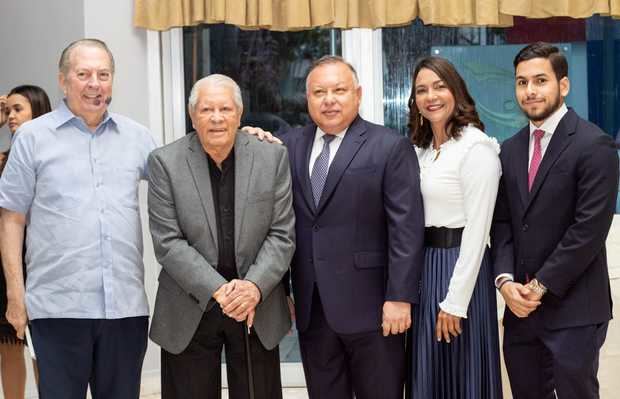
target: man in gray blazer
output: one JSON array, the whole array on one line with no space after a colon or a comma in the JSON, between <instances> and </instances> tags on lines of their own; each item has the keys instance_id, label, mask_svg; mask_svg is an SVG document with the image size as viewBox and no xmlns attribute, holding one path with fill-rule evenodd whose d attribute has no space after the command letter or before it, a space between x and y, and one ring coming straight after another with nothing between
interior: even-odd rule
<instances>
[{"instance_id":1,"label":"man in gray blazer","mask_svg":"<svg viewBox=\"0 0 620 399\"><path fill-rule=\"evenodd\" d=\"M223 75L211 75L195 83L189 98L189 114L196 132L154 151L149 158L149 205L150 227L157 258L162 266L150 335L151 339L162 347L162 399L219 398L221 389L220 362L222 348L225 344L230 398L248 398L249 388L255 392L255 398L281 398L278 344L291 325L282 279L287 270L295 248L290 169L286 148L261 142L238 129L243 109L240 89L233 80ZM250 386L250 377L245 364L251 358L254 383ZM249 334L249 343L251 356L247 357L245 334Z\"/></svg>"}]
</instances>

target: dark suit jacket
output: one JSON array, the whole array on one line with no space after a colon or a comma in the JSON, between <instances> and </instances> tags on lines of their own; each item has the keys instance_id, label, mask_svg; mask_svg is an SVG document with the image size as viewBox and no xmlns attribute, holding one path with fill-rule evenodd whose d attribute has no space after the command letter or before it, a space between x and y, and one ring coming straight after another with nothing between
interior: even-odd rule
<instances>
[{"instance_id":1,"label":"dark suit jacket","mask_svg":"<svg viewBox=\"0 0 620 399\"><path fill-rule=\"evenodd\" d=\"M514 273L515 281L523 283L535 277L550 290L542 299L542 304L537 310L548 328L561 328L601 323L611 318L611 302L605 246L605 242L614 213L618 180L618 159L613 140L596 126L581 118L570 108L553 134L530 192L527 187L528 167L529 126L525 128L503 143L500 157L503 171L491 234L495 273ZM504 322L508 326L518 319L507 307Z\"/></svg>"},{"instance_id":2,"label":"dark suit jacket","mask_svg":"<svg viewBox=\"0 0 620 399\"><path fill-rule=\"evenodd\" d=\"M309 174L309 158L317 126L312 124L296 129L290 129L281 136L289 151L293 189L293 202L296 218L297 248L291 265L298 331L305 331L309 325L313 288L316 283L328 323L337 333L353 333L378 330L381 324L383 303L387 300L417 302L420 276L423 259L422 251L424 230L422 202L419 185L419 171L416 154L410 142L405 138L384 127L370 123L358 117L350 126L331 165L318 209L314 205Z\"/></svg>"}]
</instances>

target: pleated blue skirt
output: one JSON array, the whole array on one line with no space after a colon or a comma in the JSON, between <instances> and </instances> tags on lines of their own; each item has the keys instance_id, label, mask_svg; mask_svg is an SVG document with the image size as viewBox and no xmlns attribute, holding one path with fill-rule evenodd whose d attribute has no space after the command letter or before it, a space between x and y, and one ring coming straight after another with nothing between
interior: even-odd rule
<instances>
[{"instance_id":1,"label":"pleated blue skirt","mask_svg":"<svg viewBox=\"0 0 620 399\"><path fill-rule=\"evenodd\" d=\"M462 334L451 339L451 343L437 342L435 331L437 315L440 309L439 304L446 296L449 284L459 253L459 247L446 249L426 247L425 252L425 261L421 285L420 305L414 308L414 321L411 345L412 361L412 374L410 399L501 399L502 395L497 320L496 296L488 250L484 257L473 294L468 308L467 319L461 319Z\"/></svg>"}]
</instances>

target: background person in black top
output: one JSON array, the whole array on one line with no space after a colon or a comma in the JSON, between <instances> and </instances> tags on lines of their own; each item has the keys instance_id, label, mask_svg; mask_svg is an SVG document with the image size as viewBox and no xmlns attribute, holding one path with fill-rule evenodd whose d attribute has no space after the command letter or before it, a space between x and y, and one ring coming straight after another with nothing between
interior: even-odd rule
<instances>
[{"instance_id":1,"label":"background person in black top","mask_svg":"<svg viewBox=\"0 0 620 399\"><path fill-rule=\"evenodd\" d=\"M17 337L15 329L6 320L7 299L6 283L3 272L0 273L0 372L4 397L8 399L21 399L25 398L26 370L23 349L24 342ZM46 92L38 86L28 85L22 85L14 88L5 96L0 96L0 127L8 123L9 131L14 134L22 123L29 121L51 111L51 106ZM0 154L0 175L1 175L9 155L7 151ZM36 373L36 364L32 362ZM0 261L0 271L3 269Z\"/></svg>"}]
</instances>

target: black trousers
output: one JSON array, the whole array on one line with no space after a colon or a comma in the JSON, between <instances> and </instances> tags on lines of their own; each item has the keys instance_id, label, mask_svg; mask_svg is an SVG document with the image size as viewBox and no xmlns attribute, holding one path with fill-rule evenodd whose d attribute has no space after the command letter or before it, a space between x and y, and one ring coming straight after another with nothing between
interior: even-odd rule
<instances>
[{"instance_id":1,"label":"black trousers","mask_svg":"<svg viewBox=\"0 0 620 399\"><path fill-rule=\"evenodd\" d=\"M308 329L299 335L300 348L309 396L312 399L349 399L354 397L358 399L403 399L403 394L406 366L405 343L405 334L384 337L379 329L375 331L352 334L338 334L331 329L325 318L321 301L316 287L313 296L311 319Z\"/></svg>"},{"instance_id":2,"label":"black trousers","mask_svg":"<svg viewBox=\"0 0 620 399\"><path fill-rule=\"evenodd\" d=\"M599 385L597 377L600 349L606 338L608 323L553 330L545 328L535 311L527 318L518 320L514 325L505 326L503 350L514 399L555 399L554 389L557 393L557 397L563 399L599 399Z\"/></svg>"},{"instance_id":3,"label":"black trousers","mask_svg":"<svg viewBox=\"0 0 620 399\"><path fill-rule=\"evenodd\" d=\"M84 399L89 385L93 399L139 399L142 366L147 344L148 316L119 319L38 319L31 321L32 338L39 372L39 398L44 399Z\"/></svg>"},{"instance_id":4,"label":"black trousers","mask_svg":"<svg viewBox=\"0 0 620 399\"><path fill-rule=\"evenodd\" d=\"M240 323L224 315L219 306L215 306L204 314L195 334L187 348L179 354L172 354L162 349L161 365L162 385L162 399L219 399L221 395L221 353L224 346L230 399L249 399L249 388L244 335L243 330L247 328L245 323ZM265 349L253 330L249 337L250 343L255 399L281 399L282 395L278 346L271 350Z\"/></svg>"}]
</instances>

